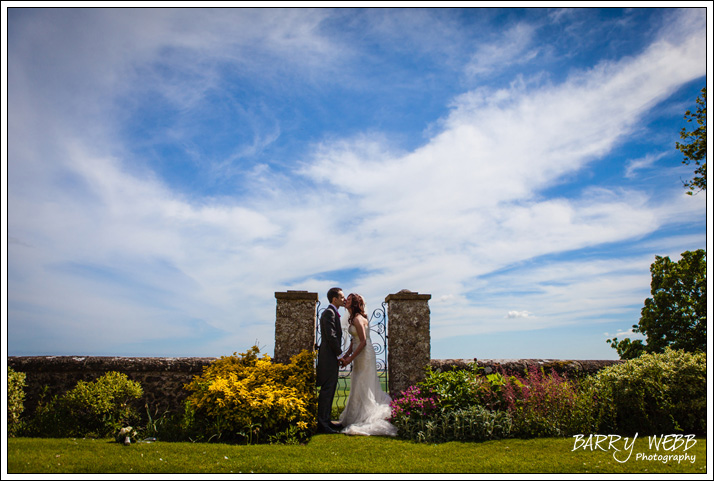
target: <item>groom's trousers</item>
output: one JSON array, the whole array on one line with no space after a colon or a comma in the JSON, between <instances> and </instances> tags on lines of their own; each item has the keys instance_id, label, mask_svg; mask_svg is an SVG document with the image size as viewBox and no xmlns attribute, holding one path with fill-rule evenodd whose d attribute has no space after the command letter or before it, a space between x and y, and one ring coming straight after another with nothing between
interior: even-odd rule
<instances>
[{"instance_id":1,"label":"groom's trousers","mask_svg":"<svg viewBox=\"0 0 714 481\"><path fill-rule=\"evenodd\" d=\"M323 382L320 388L320 392L318 398L318 411L317 416L318 420L318 424L324 427L329 427L331 420L332 405L338 381L338 370L334 370L334 375L330 374Z\"/></svg>"},{"instance_id":2,"label":"groom's trousers","mask_svg":"<svg viewBox=\"0 0 714 481\"><path fill-rule=\"evenodd\" d=\"M341 352L341 326L337 309L333 306L328 306L320 317L320 330L322 337L318 355L317 376L317 385L321 388L318 399L318 424L324 428L331 428L331 419L332 404L339 377L339 363L338 358Z\"/></svg>"}]
</instances>

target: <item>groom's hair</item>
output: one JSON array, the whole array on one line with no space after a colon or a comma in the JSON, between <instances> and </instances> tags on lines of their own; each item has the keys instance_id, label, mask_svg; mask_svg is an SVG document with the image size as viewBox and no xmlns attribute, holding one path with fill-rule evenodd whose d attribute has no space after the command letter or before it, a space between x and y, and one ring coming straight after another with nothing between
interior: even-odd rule
<instances>
[{"instance_id":1,"label":"groom's hair","mask_svg":"<svg viewBox=\"0 0 714 481\"><path fill-rule=\"evenodd\" d=\"M339 292L343 290L342 289L338 287L334 287L329 290L327 294L328 302L332 303L332 300L336 297L337 297Z\"/></svg>"}]
</instances>

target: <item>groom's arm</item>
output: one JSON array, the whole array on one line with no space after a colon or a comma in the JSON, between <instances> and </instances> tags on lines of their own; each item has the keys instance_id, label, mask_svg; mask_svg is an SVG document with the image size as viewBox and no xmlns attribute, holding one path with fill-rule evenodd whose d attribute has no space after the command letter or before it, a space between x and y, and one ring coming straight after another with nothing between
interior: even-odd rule
<instances>
[{"instance_id":1,"label":"groom's arm","mask_svg":"<svg viewBox=\"0 0 714 481\"><path fill-rule=\"evenodd\" d=\"M322 342L326 343L335 355L338 356L341 354L341 347L336 329L335 315L332 309L326 309L320 318Z\"/></svg>"}]
</instances>

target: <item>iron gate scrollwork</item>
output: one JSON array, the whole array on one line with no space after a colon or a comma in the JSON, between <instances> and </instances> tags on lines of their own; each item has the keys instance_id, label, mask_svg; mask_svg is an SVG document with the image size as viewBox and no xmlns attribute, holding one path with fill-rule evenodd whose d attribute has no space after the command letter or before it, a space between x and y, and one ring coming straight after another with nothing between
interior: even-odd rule
<instances>
[{"instance_id":1,"label":"iron gate scrollwork","mask_svg":"<svg viewBox=\"0 0 714 481\"><path fill-rule=\"evenodd\" d=\"M380 308L375 309L369 317L369 323L370 337L372 341L372 347L375 351L377 372L384 391L388 392L387 363L388 334L387 327L387 303L383 302ZM338 384L333 402L333 411L337 408L340 412L344 407L349 393L352 364L340 369ZM319 300L317 305L316 326L316 348L317 350L321 342L320 324L319 320L321 315L325 308L320 308ZM349 348L350 338L347 327L342 328L342 344L341 348L343 353Z\"/></svg>"}]
</instances>

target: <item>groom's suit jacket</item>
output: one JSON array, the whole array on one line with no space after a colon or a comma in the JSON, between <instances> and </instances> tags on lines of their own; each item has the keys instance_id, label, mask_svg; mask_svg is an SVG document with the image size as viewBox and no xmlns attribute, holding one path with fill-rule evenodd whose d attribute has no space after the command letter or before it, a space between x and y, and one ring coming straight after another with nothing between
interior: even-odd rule
<instances>
[{"instance_id":1,"label":"groom's suit jacket","mask_svg":"<svg viewBox=\"0 0 714 481\"><path fill-rule=\"evenodd\" d=\"M317 377L317 385L322 386L326 383L337 380L339 368L338 358L341 353L342 335L342 330L339 313L331 303L323 312L320 318L320 322L321 342L318 354Z\"/></svg>"}]
</instances>

